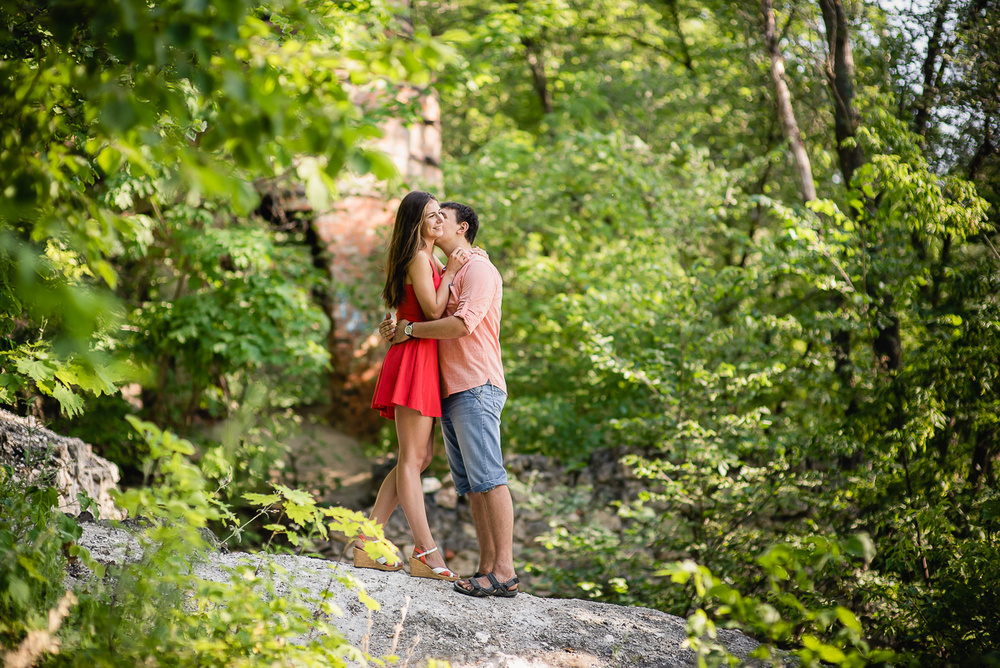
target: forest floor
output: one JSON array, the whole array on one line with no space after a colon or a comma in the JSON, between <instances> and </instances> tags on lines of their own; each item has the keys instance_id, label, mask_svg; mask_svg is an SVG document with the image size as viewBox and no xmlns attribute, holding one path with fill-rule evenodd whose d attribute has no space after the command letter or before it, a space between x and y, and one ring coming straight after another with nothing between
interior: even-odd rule
<instances>
[{"instance_id":1,"label":"forest floor","mask_svg":"<svg viewBox=\"0 0 1000 668\"><path fill-rule=\"evenodd\" d=\"M355 438L319 420L310 419L306 414L302 427L301 433L289 441L289 454L285 476L294 486L311 491L328 503L356 510L365 510L371 506L377 488L373 489L373 465L380 463L365 453L363 445Z\"/></svg>"}]
</instances>

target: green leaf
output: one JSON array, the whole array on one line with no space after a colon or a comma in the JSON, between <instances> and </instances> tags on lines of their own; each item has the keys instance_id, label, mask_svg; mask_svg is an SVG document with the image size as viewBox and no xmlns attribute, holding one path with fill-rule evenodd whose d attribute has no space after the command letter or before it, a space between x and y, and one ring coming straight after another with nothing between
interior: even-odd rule
<instances>
[{"instance_id":1,"label":"green leaf","mask_svg":"<svg viewBox=\"0 0 1000 668\"><path fill-rule=\"evenodd\" d=\"M8 582L7 593L12 599L16 601L22 606L27 605L30 599L31 590L27 583L19 578L11 577Z\"/></svg>"},{"instance_id":2,"label":"green leaf","mask_svg":"<svg viewBox=\"0 0 1000 668\"><path fill-rule=\"evenodd\" d=\"M378 179L383 180L387 180L393 177L397 174L397 168L391 159L385 154L379 151L370 150L363 153L368 162L371 173Z\"/></svg>"},{"instance_id":3,"label":"green leaf","mask_svg":"<svg viewBox=\"0 0 1000 668\"><path fill-rule=\"evenodd\" d=\"M315 506L311 505L301 505L288 501L284 505L284 510L286 515L291 521L303 526L313 520L316 514Z\"/></svg>"},{"instance_id":4,"label":"green leaf","mask_svg":"<svg viewBox=\"0 0 1000 668\"><path fill-rule=\"evenodd\" d=\"M29 358L16 359L16 367L19 372L28 376L37 382L48 382L52 380L54 375L54 368L49 364L41 360Z\"/></svg>"},{"instance_id":5,"label":"green leaf","mask_svg":"<svg viewBox=\"0 0 1000 668\"><path fill-rule=\"evenodd\" d=\"M849 554L863 558L866 563L870 563L876 554L875 546L869 535L863 532L854 535L848 540L845 546L845 550Z\"/></svg>"},{"instance_id":6,"label":"green leaf","mask_svg":"<svg viewBox=\"0 0 1000 668\"><path fill-rule=\"evenodd\" d=\"M31 576L35 579L42 582L46 582L46 578L36 568L33 560L24 554L17 554L17 561L24 569Z\"/></svg>"},{"instance_id":7,"label":"green leaf","mask_svg":"<svg viewBox=\"0 0 1000 668\"><path fill-rule=\"evenodd\" d=\"M61 383L56 383L52 392L52 396L59 402L61 411L68 417L73 417L82 413L84 406L84 400L65 385Z\"/></svg>"},{"instance_id":8,"label":"green leaf","mask_svg":"<svg viewBox=\"0 0 1000 668\"><path fill-rule=\"evenodd\" d=\"M828 644L823 644L819 650L819 655L822 660L830 663L839 664L846 660L846 656L843 651L838 648Z\"/></svg>"},{"instance_id":9,"label":"green leaf","mask_svg":"<svg viewBox=\"0 0 1000 668\"><path fill-rule=\"evenodd\" d=\"M100 260L92 264L92 267L100 276L103 279L110 289L114 290L117 285L117 275L110 263L104 260Z\"/></svg>"},{"instance_id":10,"label":"green leaf","mask_svg":"<svg viewBox=\"0 0 1000 668\"><path fill-rule=\"evenodd\" d=\"M117 150L109 146L103 149L96 157L96 161L98 165L106 175L111 175L117 172L125 157Z\"/></svg>"},{"instance_id":11,"label":"green leaf","mask_svg":"<svg viewBox=\"0 0 1000 668\"><path fill-rule=\"evenodd\" d=\"M859 632L861 632L862 628L860 623L857 619L852 611L839 605L836 609L836 613L837 617L846 628Z\"/></svg>"},{"instance_id":12,"label":"green leaf","mask_svg":"<svg viewBox=\"0 0 1000 668\"><path fill-rule=\"evenodd\" d=\"M265 507L273 505L277 503L281 500L280 496L276 494L265 495L256 493L245 493L241 496L252 505Z\"/></svg>"},{"instance_id":13,"label":"green leaf","mask_svg":"<svg viewBox=\"0 0 1000 668\"><path fill-rule=\"evenodd\" d=\"M376 612L380 610L380 604L374 599L369 596L365 591L362 590L358 592L358 597L361 602L370 610Z\"/></svg>"},{"instance_id":14,"label":"green leaf","mask_svg":"<svg viewBox=\"0 0 1000 668\"><path fill-rule=\"evenodd\" d=\"M279 484L274 486L285 498L294 503L303 506L315 506L315 499L311 493L300 490L295 490Z\"/></svg>"}]
</instances>

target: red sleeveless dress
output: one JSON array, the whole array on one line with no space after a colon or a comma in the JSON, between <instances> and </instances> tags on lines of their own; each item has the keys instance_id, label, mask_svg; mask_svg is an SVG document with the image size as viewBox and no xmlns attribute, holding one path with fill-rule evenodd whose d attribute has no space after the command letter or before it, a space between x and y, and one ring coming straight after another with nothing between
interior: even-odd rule
<instances>
[{"instance_id":1,"label":"red sleeveless dress","mask_svg":"<svg viewBox=\"0 0 1000 668\"><path fill-rule=\"evenodd\" d=\"M378 410L383 417L394 419L396 406L405 406L416 410L424 416L441 417L441 396L438 357L438 341L434 339L423 339L411 338L389 348L378 377L371 407ZM396 320L405 319L411 322L426 321L412 285L404 285L405 296L396 313ZM433 280L435 291L439 286L442 278L432 263Z\"/></svg>"}]
</instances>

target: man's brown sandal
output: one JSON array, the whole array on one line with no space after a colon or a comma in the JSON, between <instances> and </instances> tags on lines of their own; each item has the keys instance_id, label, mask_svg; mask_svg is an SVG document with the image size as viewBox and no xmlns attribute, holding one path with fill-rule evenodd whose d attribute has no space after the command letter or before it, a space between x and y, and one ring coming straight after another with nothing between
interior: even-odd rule
<instances>
[{"instance_id":1,"label":"man's brown sandal","mask_svg":"<svg viewBox=\"0 0 1000 668\"><path fill-rule=\"evenodd\" d=\"M459 581L454 584L454 589L460 593L474 597L497 597L512 598L517 595L518 589L511 588L519 584L519 580L517 576L503 583L499 582L494 573L489 573L484 576L492 583L489 587L484 587L480 586L475 578ZM471 590L467 589L462 585L467 582L472 588Z\"/></svg>"}]
</instances>

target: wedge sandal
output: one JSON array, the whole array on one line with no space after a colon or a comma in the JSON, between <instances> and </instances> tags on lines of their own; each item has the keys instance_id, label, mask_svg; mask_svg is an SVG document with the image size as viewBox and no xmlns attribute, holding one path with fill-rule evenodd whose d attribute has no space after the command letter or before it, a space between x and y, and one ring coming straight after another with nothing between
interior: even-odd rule
<instances>
[{"instance_id":1,"label":"wedge sandal","mask_svg":"<svg viewBox=\"0 0 1000 668\"><path fill-rule=\"evenodd\" d=\"M394 572L402 569L404 565L402 559L398 558L392 562L384 556L373 558L366 550L355 545L353 549L353 566L360 568L369 568L384 571ZM385 543L391 550L394 554L398 552L397 548L386 540ZM362 543L367 542L362 539Z\"/></svg>"},{"instance_id":2,"label":"wedge sandal","mask_svg":"<svg viewBox=\"0 0 1000 668\"><path fill-rule=\"evenodd\" d=\"M426 556L438 550L438 546L428 550L421 552L418 549L410 559L410 575L414 577L419 577L449 581L456 581L461 577L457 574L445 567L431 567L426 563Z\"/></svg>"}]
</instances>

